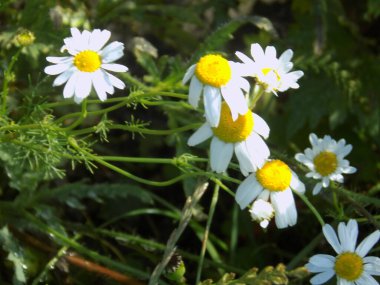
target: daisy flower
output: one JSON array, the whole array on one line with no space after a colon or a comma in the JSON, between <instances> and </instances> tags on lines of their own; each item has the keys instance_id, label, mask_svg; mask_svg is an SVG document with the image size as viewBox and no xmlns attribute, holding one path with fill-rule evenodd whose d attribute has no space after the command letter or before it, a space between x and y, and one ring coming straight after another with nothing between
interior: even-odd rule
<instances>
[{"instance_id":1,"label":"daisy flower","mask_svg":"<svg viewBox=\"0 0 380 285\"><path fill-rule=\"evenodd\" d=\"M248 81L241 76L239 69L240 64L227 60L220 55L212 54L203 56L196 64L190 66L186 72L183 79L183 85L190 80L189 94L188 99L189 103L195 108L198 106L201 95L203 94L203 99L206 118L212 127L216 127L219 123L222 98L226 101L231 111L231 114L234 121L238 118L238 114L243 115L247 113L248 109L246 100L242 90L248 92L250 87Z\"/></svg>"},{"instance_id":2,"label":"daisy flower","mask_svg":"<svg viewBox=\"0 0 380 285\"><path fill-rule=\"evenodd\" d=\"M305 187L303 183L299 180L297 175L291 170L287 164L280 160L266 160L256 172L249 175L239 186L236 193L235 198L236 201L242 209L246 208L252 201L261 199L268 202L269 198L274 209L276 226L279 228L284 228L295 225L297 221L297 212L293 196L292 189L300 193L304 193Z\"/></svg>"},{"instance_id":3,"label":"daisy flower","mask_svg":"<svg viewBox=\"0 0 380 285\"><path fill-rule=\"evenodd\" d=\"M338 237L331 226L327 224L323 226L323 233L326 239L338 255L334 256L323 254L318 254L311 257L305 267L312 273L319 273L310 280L311 284L316 285L324 284L335 275L337 276L337 285L380 285L371 275L380 275L380 257L366 256L369 251L378 241L380 237L380 230L375 231L366 238L356 247L358 232L358 225L356 221L351 219L347 224L341 222L338 226Z\"/></svg>"},{"instance_id":4,"label":"daisy flower","mask_svg":"<svg viewBox=\"0 0 380 285\"><path fill-rule=\"evenodd\" d=\"M251 44L251 55L253 59L238 51L236 53L237 57L244 62L243 71L244 75L256 78L258 84L267 92L273 92L276 96L278 92L283 92L291 88L295 89L299 88L297 80L302 77L304 73L300 70L289 72L293 68L293 63L290 61L293 55L293 51L289 49L282 53L278 59L276 56L276 49L272 46L267 46L264 51L259 44Z\"/></svg>"},{"instance_id":5,"label":"daisy flower","mask_svg":"<svg viewBox=\"0 0 380 285\"><path fill-rule=\"evenodd\" d=\"M123 43L115 41L102 48L109 39L112 34L107 30L102 30L96 29L91 32L86 30L81 33L77 28L71 28L71 33L72 37L65 38L61 51L67 50L70 55L63 57L47 57L47 61L55 64L46 67L44 71L50 75L60 75L53 81L53 86L59 86L66 83L63 92L64 98L70 98L74 96L75 102L79 103L90 94L92 85L100 100L103 101L107 99L107 94L114 94L114 87L121 89L125 89L125 84L119 79L106 71L121 72L125 72L129 69L125 66L113 62L122 57L124 47Z\"/></svg>"},{"instance_id":6,"label":"daisy flower","mask_svg":"<svg viewBox=\"0 0 380 285\"><path fill-rule=\"evenodd\" d=\"M269 135L269 127L265 121L259 116L253 113L249 110L243 115L239 115L235 121L232 120L230 109L226 102L222 102L221 109L220 120L217 127L212 127L208 121L200 127L188 140L188 145L193 146L198 144L212 137L210 148L210 164L213 171L220 173L226 171L234 152L239 162L240 169L243 175L247 176L251 172L255 170L270 154L268 147L260 136L267 138Z\"/></svg>"},{"instance_id":7,"label":"daisy flower","mask_svg":"<svg viewBox=\"0 0 380 285\"><path fill-rule=\"evenodd\" d=\"M299 153L295 155L295 159L305 165L311 170L306 176L321 180L322 181L316 184L313 190L313 194L315 195L319 193L323 187L325 188L329 186L330 180L342 183L344 179L342 174L350 174L356 172L356 168L349 165L349 161L343 158L350 153L352 149L352 145L346 143L345 139L341 139L337 142L326 134L323 139L316 136L314 133L310 133L309 138L312 148L307 148L304 153Z\"/></svg>"}]
</instances>

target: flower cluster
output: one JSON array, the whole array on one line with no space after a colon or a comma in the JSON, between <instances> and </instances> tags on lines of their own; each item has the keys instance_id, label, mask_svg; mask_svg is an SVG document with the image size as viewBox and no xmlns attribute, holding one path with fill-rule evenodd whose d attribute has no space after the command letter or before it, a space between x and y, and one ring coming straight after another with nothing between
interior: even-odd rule
<instances>
[{"instance_id":1,"label":"flower cluster","mask_svg":"<svg viewBox=\"0 0 380 285\"><path fill-rule=\"evenodd\" d=\"M293 66L291 59L293 54L292 50L287 50L277 59L276 50L273 46L268 46L264 51L259 44L251 44L251 51L252 59L240 52L235 52L242 62L232 62L217 54L209 54L200 58L198 62L188 69L183 79L183 83L190 81L188 101L194 108L198 107L202 94L206 121L187 141L190 146L196 145L212 137L210 148L210 166L212 171L222 173L226 171L234 153L237 158L241 173L247 177L238 188L235 197L242 210L251 204L250 211L253 219L259 222L265 228L268 224L270 219L274 216L277 227L282 228L294 225L297 220L297 213L293 196L292 190L302 193L306 190L304 185L286 163L277 159L270 159L270 151L264 140L268 138L270 129L267 123L257 114L252 112L250 102L256 102L263 93L274 93L286 91L290 88L298 88L297 80L304 75L302 71L289 72ZM254 77L256 81L255 88L250 88L248 81L244 77Z\"/></svg>"},{"instance_id":2,"label":"flower cluster","mask_svg":"<svg viewBox=\"0 0 380 285\"><path fill-rule=\"evenodd\" d=\"M195 108L203 106L205 123L188 138L188 146L195 146L211 138L210 149L210 169L219 174L227 171L235 153L241 173L245 178L237 188L235 199L241 209L248 208L253 220L259 223L261 227L266 228L273 217L278 228L285 228L297 224L297 212L293 191L301 195L305 192L305 185L287 163L277 158L273 157L265 141L269 137L270 129L264 119L252 111L254 104L263 94L272 93L277 96L279 92L299 88L298 80L304 75L301 70L291 71L293 67L292 59L293 51L288 49L277 58L276 49L272 46L268 46L264 49L257 43L251 45L251 58L240 52L235 53L242 62L233 62L218 54L207 54L202 57L186 71L182 80L183 84L189 83L188 103ZM65 39L61 51L67 51L70 55L62 57L47 57L47 61L54 64L45 68L45 72L50 75L59 75L53 82L54 87L65 84L63 92L65 98L73 98L75 102L79 103L89 96L93 88L100 100L107 100L107 94L113 95L115 88L122 89L126 88L124 82L108 72L125 72L129 69L124 65L113 63L123 56L124 43L115 41L105 46L111 35L109 31L96 29L91 32L86 30L82 32L75 28L71 28L71 36ZM349 220L347 224L340 223L338 227L339 239L330 225L323 225L323 234L338 255L334 256L318 254L310 258L309 262L306 266L311 273L318 273L309 281L316 285L323 284L336 275L339 285L379 285L371 275L380 275L380 258L366 255L380 237L380 231L375 231L357 246L358 226L356 220ZM352 151L352 146L343 139L336 141L326 134L322 139L312 133L309 137L311 148L306 148L304 152L295 154L295 160L306 166L309 171L305 176L318 180L311 192L316 195L333 182L344 183L343 174L350 174L357 171L345 158ZM255 85L252 89L246 77L254 77Z\"/></svg>"}]
</instances>

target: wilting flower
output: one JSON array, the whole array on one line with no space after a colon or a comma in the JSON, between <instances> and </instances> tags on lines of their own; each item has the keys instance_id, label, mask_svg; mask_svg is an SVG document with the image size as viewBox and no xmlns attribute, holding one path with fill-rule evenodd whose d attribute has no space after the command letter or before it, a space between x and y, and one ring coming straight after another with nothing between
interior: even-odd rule
<instances>
[{"instance_id":1,"label":"wilting flower","mask_svg":"<svg viewBox=\"0 0 380 285\"><path fill-rule=\"evenodd\" d=\"M193 146L198 144L212 137L210 148L210 159L211 169L218 173L224 172L227 168L231 160L234 151L239 162L240 170L245 176L256 169L258 165L262 164L269 155L269 149L261 137L267 138L269 134L269 127L263 119L249 110L243 115L239 115L237 119L233 122L230 110L226 102L222 102L220 120L217 127L212 127L208 121L203 125L188 139L188 145Z\"/></svg>"},{"instance_id":2,"label":"wilting flower","mask_svg":"<svg viewBox=\"0 0 380 285\"><path fill-rule=\"evenodd\" d=\"M291 88L297 89L299 87L297 80L303 76L303 72L298 70L290 72L294 64L290 61L293 55L293 51L290 49L286 50L278 59L276 56L276 49L272 46L266 46L265 52L259 44L251 44L251 53L252 59L237 50L236 54L244 63L242 70L245 76L250 76L256 78L257 83L267 92L272 92L277 95L277 92L283 92Z\"/></svg>"},{"instance_id":3,"label":"wilting flower","mask_svg":"<svg viewBox=\"0 0 380 285\"><path fill-rule=\"evenodd\" d=\"M129 69L123 65L112 63L122 57L124 47L123 43L115 41L102 48L109 39L112 34L107 30L102 30L96 29L91 32L85 30L81 33L77 28L71 28L71 33L72 37L64 38L65 45L61 48L61 51L67 50L70 56L60 57L47 57L47 60L55 65L45 67L45 73L52 75L60 75L53 81L53 86L58 86L66 83L63 92L64 98L70 98L74 96L74 100L79 103L90 94L92 85L100 100L107 100L107 94L114 94L114 87L121 89L125 89L125 84L119 79L106 71L121 72L125 72Z\"/></svg>"},{"instance_id":4,"label":"wilting flower","mask_svg":"<svg viewBox=\"0 0 380 285\"><path fill-rule=\"evenodd\" d=\"M265 228L269 225L269 221L273 218L274 214L274 209L271 203L268 202L261 199L257 199L259 200L254 201L249 211L253 220L259 222L261 227Z\"/></svg>"},{"instance_id":5,"label":"wilting flower","mask_svg":"<svg viewBox=\"0 0 380 285\"><path fill-rule=\"evenodd\" d=\"M206 118L212 127L216 127L219 123L222 98L226 101L231 111L231 114L234 121L238 118L238 114L243 115L247 113L248 109L246 100L242 90L248 92L250 87L248 81L241 76L239 69L240 64L228 61L220 55L211 54L201 57L199 61L188 69L185 74L183 80L183 85L190 80L189 94L188 101L195 109L198 105L202 93Z\"/></svg>"},{"instance_id":6,"label":"wilting flower","mask_svg":"<svg viewBox=\"0 0 380 285\"><path fill-rule=\"evenodd\" d=\"M341 139L337 142L326 134L323 139L318 137L312 133L309 138L312 148L307 148L304 153L299 153L295 155L295 159L307 166L311 171L305 175L322 181L316 184L313 190L313 194L315 195L319 193L323 187L325 188L329 186L330 180L342 183L344 179L342 174L350 174L356 172L356 168L349 165L349 161L343 158L350 153L352 149L352 145L346 143L345 139Z\"/></svg>"},{"instance_id":7,"label":"wilting flower","mask_svg":"<svg viewBox=\"0 0 380 285\"><path fill-rule=\"evenodd\" d=\"M297 221L297 212L293 195L292 189L300 193L304 193L305 187L303 183L299 180L297 175L291 170L287 164L280 160L268 160L260 166L260 167L256 172L249 175L239 186L236 193L235 198L236 201L242 209L246 208L252 201L261 199L267 202L269 198L274 209L276 226L279 228L283 228L295 225Z\"/></svg>"},{"instance_id":8,"label":"wilting flower","mask_svg":"<svg viewBox=\"0 0 380 285\"><path fill-rule=\"evenodd\" d=\"M380 230L375 231L366 238L356 247L358 233L358 226L356 221L351 219L347 224L341 222L338 226L338 237L331 226L327 224L323 226L323 233L326 239L338 255L334 256L323 254L318 254L311 257L305 267L312 273L319 273L310 280L311 284L316 285L324 284L335 275L337 276L337 285L376 285L380 284L370 275L380 275L380 258L373 256L365 256L378 241L380 237Z\"/></svg>"}]
</instances>

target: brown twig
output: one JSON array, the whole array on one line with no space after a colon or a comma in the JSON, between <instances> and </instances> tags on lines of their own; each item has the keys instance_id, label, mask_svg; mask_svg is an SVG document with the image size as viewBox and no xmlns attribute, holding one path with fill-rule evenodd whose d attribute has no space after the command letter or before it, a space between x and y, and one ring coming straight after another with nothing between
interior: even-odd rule
<instances>
[{"instance_id":1,"label":"brown twig","mask_svg":"<svg viewBox=\"0 0 380 285\"><path fill-rule=\"evenodd\" d=\"M66 260L70 264L81 268L86 270L90 272L94 272L111 279L121 284L138 285L143 285L146 284L134 278L110 269L108 268L90 261L78 255L74 251L69 251L61 257ZM53 247L43 242L30 234L20 231L9 225L9 228L13 235L19 239L38 249L51 254L55 254L57 250Z\"/></svg>"}]
</instances>

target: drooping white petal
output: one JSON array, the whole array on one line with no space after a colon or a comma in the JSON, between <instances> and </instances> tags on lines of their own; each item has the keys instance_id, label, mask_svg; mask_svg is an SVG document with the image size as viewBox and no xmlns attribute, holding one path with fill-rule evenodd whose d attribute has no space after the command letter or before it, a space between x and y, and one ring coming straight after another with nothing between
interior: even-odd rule
<instances>
[{"instance_id":1,"label":"drooping white petal","mask_svg":"<svg viewBox=\"0 0 380 285\"><path fill-rule=\"evenodd\" d=\"M264 119L263 119L258 115L254 113L253 114L254 124L254 128L255 132L256 132L265 138L265 139L268 138L270 131L270 129L267 123L266 123Z\"/></svg>"},{"instance_id":2,"label":"drooping white petal","mask_svg":"<svg viewBox=\"0 0 380 285\"><path fill-rule=\"evenodd\" d=\"M186 84L194 74L194 72L196 67L195 63L194 65L190 66L185 73L185 74L182 80L182 84Z\"/></svg>"},{"instance_id":3,"label":"drooping white petal","mask_svg":"<svg viewBox=\"0 0 380 285\"><path fill-rule=\"evenodd\" d=\"M86 98L89 94L91 90L91 82L92 84L91 74L86 72L78 72L78 77L77 82L75 88L75 97L82 99Z\"/></svg>"},{"instance_id":4,"label":"drooping white petal","mask_svg":"<svg viewBox=\"0 0 380 285\"><path fill-rule=\"evenodd\" d=\"M243 175L246 176L251 172L253 172L257 167L257 166L253 164L251 159L249 156L250 154L247 148L247 146L246 141L241 141L243 142L235 143L235 153L237 158L239 162L240 169Z\"/></svg>"},{"instance_id":5,"label":"drooping white petal","mask_svg":"<svg viewBox=\"0 0 380 285\"><path fill-rule=\"evenodd\" d=\"M65 83L71 77L75 70L75 68L70 68L62 73L54 80L53 85L54 86L59 86Z\"/></svg>"},{"instance_id":6,"label":"drooping white petal","mask_svg":"<svg viewBox=\"0 0 380 285\"><path fill-rule=\"evenodd\" d=\"M279 229L284 228L295 225L297 221L297 212L293 195L290 189L284 191L274 192L271 193L271 199L273 207L275 210L275 219L276 225Z\"/></svg>"},{"instance_id":7,"label":"drooping white petal","mask_svg":"<svg viewBox=\"0 0 380 285\"><path fill-rule=\"evenodd\" d=\"M193 146L203 142L204 141L211 137L213 134L212 130L209 124L208 123L204 123L195 133L192 134L188 140L187 144L190 146Z\"/></svg>"},{"instance_id":8,"label":"drooping white petal","mask_svg":"<svg viewBox=\"0 0 380 285\"><path fill-rule=\"evenodd\" d=\"M194 76L193 76L190 82L188 100L189 104L193 106L194 108L198 107L199 102L203 87L202 83Z\"/></svg>"},{"instance_id":9,"label":"drooping white petal","mask_svg":"<svg viewBox=\"0 0 380 285\"><path fill-rule=\"evenodd\" d=\"M321 191L322 187L322 182L321 184L320 182L316 184L313 189L312 194L315 195L316 195Z\"/></svg>"},{"instance_id":10,"label":"drooping white petal","mask_svg":"<svg viewBox=\"0 0 380 285\"><path fill-rule=\"evenodd\" d=\"M219 89L207 85L205 86L204 87L204 93L203 95L205 112L206 118L212 127L217 127L220 119L221 105L222 102L220 92L219 94Z\"/></svg>"},{"instance_id":11,"label":"drooping white petal","mask_svg":"<svg viewBox=\"0 0 380 285\"><path fill-rule=\"evenodd\" d=\"M248 111L248 106L242 91L238 88L232 88L232 86L227 86L223 88L221 88L221 93L223 97L228 105L230 109L233 121L234 121L238 118L238 114L242 114L243 115L247 113Z\"/></svg>"},{"instance_id":12,"label":"drooping white petal","mask_svg":"<svg viewBox=\"0 0 380 285\"><path fill-rule=\"evenodd\" d=\"M237 202L242 210L246 208L262 191L263 190L262 186L258 183L256 179L255 174L251 174L240 184L237 190L235 197L236 202Z\"/></svg>"},{"instance_id":13,"label":"drooping white petal","mask_svg":"<svg viewBox=\"0 0 380 285\"><path fill-rule=\"evenodd\" d=\"M113 87L114 86L119 89L124 89L125 87L125 86L124 82L120 80L120 79L109 73L105 72L102 73L106 73L110 83L111 83Z\"/></svg>"},{"instance_id":14,"label":"drooping white petal","mask_svg":"<svg viewBox=\"0 0 380 285\"><path fill-rule=\"evenodd\" d=\"M210 147L210 165L212 170L218 173L223 173L227 169L232 157L234 148L233 149L233 144L223 142L216 137L213 137Z\"/></svg>"},{"instance_id":15,"label":"drooping white petal","mask_svg":"<svg viewBox=\"0 0 380 285\"><path fill-rule=\"evenodd\" d=\"M291 188L295 191L302 194L305 192L305 186L299 179L296 173L291 170L292 175L290 185Z\"/></svg>"},{"instance_id":16,"label":"drooping white petal","mask_svg":"<svg viewBox=\"0 0 380 285\"><path fill-rule=\"evenodd\" d=\"M310 279L310 283L314 285L318 285L326 283L329 280L335 275L335 273L333 269L331 269L320 273L314 276Z\"/></svg>"},{"instance_id":17,"label":"drooping white petal","mask_svg":"<svg viewBox=\"0 0 380 285\"><path fill-rule=\"evenodd\" d=\"M99 70L98 70L93 73L92 82L96 93L101 101L105 101L107 98L106 87L107 89L107 84L103 76L102 77L102 72Z\"/></svg>"},{"instance_id":18,"label":"drooping white petal","mask_svg":"<svg viewBox=\"0 0 380 285\"><path fill-rule=\"evenodd\" d=\"M63 93L64 98L70 98L74 95L76 83L77 83L78 76L78 72L75 72L68 80L64 88Z\"/></svg>"}]
</instances>

